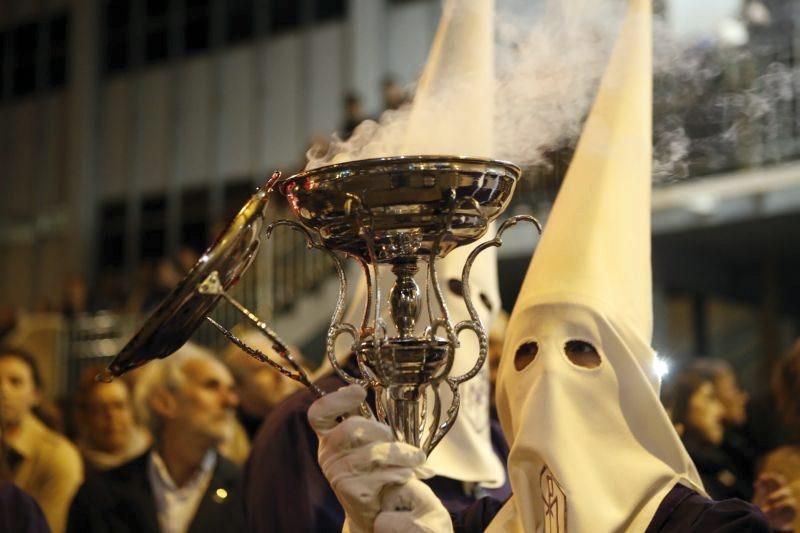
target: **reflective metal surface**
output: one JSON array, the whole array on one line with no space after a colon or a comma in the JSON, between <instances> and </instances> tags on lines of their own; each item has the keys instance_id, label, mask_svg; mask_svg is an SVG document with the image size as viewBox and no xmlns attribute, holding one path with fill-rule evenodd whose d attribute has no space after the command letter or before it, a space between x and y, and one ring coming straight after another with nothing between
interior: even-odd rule
<instances>
[{"instance_id":1,"label":"reflective metal surface","mask_svg":"<svg viewBox=\"0 0 800 533\"><path fill-rule=\"evenodd\" d=\"M417 446L429 454L454 425L460 406L460 384L476 376L485 362L488 352L488 335L472 302L469 280L471 268L478 255L489 248L501 246L503 232L521 222L529 222L541 233L541 227L535 218L521 214L503 221L494 239L483 242L471 251L463 266L461 280L464 301L470 318L454 324L447 309L437 275L437 242L450 231L446 225L435 239L429 256L407 250L394 255L389 274L395 279L387 297L381 295L376 262L363 261L368 295L363 321L359 325L342 321L342 297L337 303L327 341L327 356L334 369L347 383L356 383L375 390L376 417L390 426L396 439ZM471 369L459 375L451 375L459 343L459 334L466 330L475 335L478 341L478 353L466 353L474 360ZM350 351L355 354L360 375L349 375L336 361L334 349L337 339L342 333L353 338ZM369 258L375 256L370 227L364 226L362 232ZM420 264L425 264L426 278L423 291L413 278ZM449 388L451 401L444 405L441 391ZM426 326L416 324L419 318Z\"/></svg>"},{"instance_id":2,"label":"reflective metal surface","mask_svg":"<svg viewBox=\"0 0 800 533\"><path fill-rule=\"evenodd\" d=\"M264 212L268 203L266 188L261 188L251 197L212 246L208 248L189 273L149 317L139 331L124 347L108 367L109 373L118 376L151 360L168 356L182 346L206 318L207 314L214 308L221 296L217 294L204 294L197 289L214 272L218 272L220 284L226 289L235 284L251 263L259 247L259 236L263 223Z\"/></svg>"},{"instance_id":3,"label":"reflective metal surface","mask_svg":"<svg viewBox=\"0 0 800 533\"><path fill-rule=\"evenodd\" d=\"M281 226L299 232L306 239L308 247L326 252L335 267L340 285L326 344L326 356L342 379L372 388L376 394L376 416L390 425L396 438L430 452L451 428L460 407L459 385L477 375L487 356L489 339L471 300L468 274L479 252L502 245L502 232L521 221L538 222L524 215L505 220L495 238L475 247L465 262L461 278L464 302L471 318L453 324L437 278L437 261L456 247L477 241L506 207L515 188L521 169L509 163L484 159L448 156L405 156L351 162L323 167L282 179L276 172L268 184L251 198L221 236L109 366L111 375L118 375L156 358L166 357L185 343L205 318L245 352L320 394L276 332L226 292L248 267L256 254L269 194L275 189L285 195L296 221L278 220L264 229L267 239ZM231 305L244 319L266 336L289 368L247 345L220 324L206 316L221 298ZM348 282L343 261L347 255L360 262L367 285L367 301L361 323L353 324L342 321ZM450 375L461 332L468 330L477 337L479 347L472 368L459 376ZM355 355L361 375L349 375L336 361L334 345L341 334L351 337L350 351ZM380 295L379 272L389 272L395 282L388 295ZM444 406L439 392L449 388L453 401Z\"/></svg>"},{"instance_id":4,"label":"reflective metal surface","mask_svg":"<svg viewBox=\"0 0 800 533\"><path fill-rule=\"evenodd\" d=\"M285 195L299 222L319 233L322 242L326 247L370 260L363 232L368 227L375 241L378 262L389 262L399 254L429 254L439 236L444 235L437 254L442 257L455 247L473 242L484 234L488 223L496 218L510 202L521 169L510 163L485 159L448 156L403 156L355 161L322 167L278 180L276 186Z\"/></svg>"}]
</instances>

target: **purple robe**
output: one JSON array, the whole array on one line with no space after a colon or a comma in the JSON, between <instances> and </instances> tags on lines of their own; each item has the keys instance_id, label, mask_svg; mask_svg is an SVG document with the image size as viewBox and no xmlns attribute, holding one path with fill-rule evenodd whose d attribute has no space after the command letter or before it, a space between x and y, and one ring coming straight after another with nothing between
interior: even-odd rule
<instances>
[{"instance_id":1,"label":"purple robe","mask_svg":"<svg viewBox=\"0 0 800 533\"><path fill-rule=\"evenodd\" d=\"M713 501L682 485L676 485L662 501L645 533L769 533L770 529L766 519L759 509L753 505L738 499L731 499L720 501ZM487 497L473 505L462 513L451 513L456 533L479 532L484 531L504 503Z\"/></svg>"},{"instance_id":2,"label":"purple robe","mask_svg":"<svg viewBox=\"0 0 800 533\"><path fill-rule=\"evenodd\" d=\"M645 533L676 533L680 532L695 533L769 533L771 530L764 515L756 506L739 499L729 499L718 501L711 500L682 485L676 485L662 501Z\"/></svg>"},{"instance_id":3,"label":"purple robe","mask_svg":"<svg viewBox=\"0 0 800 533\"><path fill-rule=\"evenodd\" d=\"M244 480L245 505L248 531L259 532L317 531L340 531L344 521L344 512L317 463L318 440L307 420L307 410L316 397L304 390L292 395L272 411L257 433L250 456L245 467ZM435 477L426 481L451 513L463 512L475 502L477 497L489 496L502 501L510 496L510 487L508 480L503 487L476 495L465 494L462 482L442 477ZM492 428L492 438L495 451L505 465L508 449L498 425L495 421ZM345 385L344 381L335 374L320 380L317 384L327 393ZM347 370L355 374L349 364Z\"/></svg>"},{"instance_id":4,"label":"purple robe","mask_svg":"<svg viewBox=\"0 0 800 533\"><path fill-rule=\"evenodd\" d=\"M0 481L0 531L23 533L49 533L50 529L39 506L33 498L9 481Z\"/></svg>"}]
</instances>

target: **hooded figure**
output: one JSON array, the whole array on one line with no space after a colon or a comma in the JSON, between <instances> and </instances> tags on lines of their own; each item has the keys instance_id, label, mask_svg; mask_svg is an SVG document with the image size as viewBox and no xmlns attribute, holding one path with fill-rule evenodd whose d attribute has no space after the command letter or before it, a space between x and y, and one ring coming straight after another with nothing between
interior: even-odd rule
<instances>
[{"instance_id":1,"label":"hooded figure","mask_svg":"<svg viewBox=\"0 0 800 533\"><path fill-rule=\"evenodd\" d=\"M651 13L649 0L631 0L629 10L571 164L525 278L508 325L498 376L496 401L499 417L511 448L508 466L513 495L490 524L489 531L600 532L645 531L666 495L679 483L703 494L701 480L659 400L660 383L655 370L656 354L650 347L652 328L650 226L652 77L651 72Z\"/></svg>"},{"instance_id":2,"label":"hooded figure","mask_svg":"<svg viewBox=\"0 0 800 533\"><path fill-rule=\"evenodd\" d=\"M511 446L507 469L514 495L504 504L490 498L481 499L462 513L450 513L457 531L608 533L768 532L764 517L750 505L737 500L714 502L705 497L699 477L659 401L655 354L649 345L652 331L650 244L651 87L650 0L631 0L628 14L576 152L510 318L498 374L496 404L503 428ZM348 387L315 401L312 423L326 441L324 460L329 481L338 485L337 494L366 530L392 521L395 531L445 531L434 494L419 490L419 458L403 452L403 443L385 443L386 436L369 438L368 433L381 434L379 423L354 416L337 425L340 416L357 412L364 390ZM342 473L354 459L388 449L394 452L375 462L376 468ZM336 444L344 441L353 447L349 452ZM436 449L425 466L435 464Z\"/></svg>"}]
</instances>

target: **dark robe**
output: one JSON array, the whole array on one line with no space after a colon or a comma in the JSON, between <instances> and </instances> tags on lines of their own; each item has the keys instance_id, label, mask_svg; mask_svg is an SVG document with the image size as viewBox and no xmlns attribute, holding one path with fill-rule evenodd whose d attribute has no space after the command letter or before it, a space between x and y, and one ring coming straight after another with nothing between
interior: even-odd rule
<instances>
[{"instance_id":1,"label":"dark robe","mask_svg":"<svg viewBox=\"0 0 800 533\"><path fill-rule=\"evenodd\" d=\"M244 493L248 532L340 531L344 522L344 512L317 463L318 440L307 420L307 410L316 398L310 391L303 390L292 395L274 409L263 423L254 441L244 474ZM486 491L478 496L465 493L462 482L442 477L435 477L426 481L450 512L463 511L476 501L476 497L490 496L503 501L511 494L508 480L502 488ZM493 446L504 465L509 451L498 424L494 423L492 429ZM331 392L345 385L344 381L335 374L320 380L317 384L324 391ZM346 369L352 374L357 374L351 362Z\"/></svg>"},{"instance_id":2,"label":"dark robe","mask_svg":"<svg viewBox=\"0 0 800 533\"><path fill-rule=\"evenodd\" d=\"M706 443L686 435L683 439L687 452L696 466L699 473L705 489L711 498L718 500L723 500L731 498L736 498L748 501L752 498L753 493L752 486L753 480L749 472L730 456L725 448Z\"/></svg>"},{"instance_id":3,"label":"dark robe","mask_svg":"<svg viewBox=\"0 0 800 533\"><path fill-rule=\"evenodd\" d=\"M730 499L719 501L713 501L682 485L676 485L666 496L657 510L652 521L645 533L767 533L771 531L766 518L756 506L738 499Z\"/></svg>"},{"instance_id":4,"label":"dark robe","mask_svg":"<svg viewBox=\"0 0 800 533\"><path fill-rule=\"evenodd\" d=\"M742 477L742 482L749 488L749 493L743 499L750 501L752 498L752 488L755 480L756 468L756 464L760 456L755 443L751 436L747 431L747 427L728 427L725 432L721 448L731 460Z\"/></svg>"},{"instance_id":5,"label":"dark robe","mask_svg":"<svg viewBox=\"0 0 800 533\"><path fill-rule=\"evenodd\" d=\"M67 533L159 533L156 503L148 477L148 452L116 468L89 476L77 493L70 508L67 529ZM241 474L238 467L223 457L218 455L212 477L189 526L188 533L231 533L245 531L243 505L241 493ZM224 489L225 498L218 496L219 489Z\"/></svg>"},{"instance_id":6,"label":"dark robe","mask_svg":"<svg viewBox=\"0 0 800 533\"><path fill-rule=\"evenodd\" d=\"M245 412L240 406L237 410L237 419L244 429L248 437L249 441L253 441L263 421L267 417L257 417Z\"/></svg>"},{"instance_id":7,"label":"dark robe","mask_svg":"<svg viewBox=\"0 0 800 533\"><path fill-rule=\"evenodd\" d=\"M49 533L50 529L40 508L33 498L9 481L0 481L0 531L20 533Z\"/></svg>"},{"instance_id":8,"label":"dark robe","mask_svg":"<svg viewBox=\"0 0 800 533\"><path fill-rule=\"evenodd\" d=\"M644 533L769 533L770 529L765 517L758 508L746 502L735 499L713 501L682 485L676 485L666 496L658 508L650 524ZM500 510L504 503L487 497L477 502L464 512L452 514L455 533L483 532Z\"/></svg>"}]
</instances>

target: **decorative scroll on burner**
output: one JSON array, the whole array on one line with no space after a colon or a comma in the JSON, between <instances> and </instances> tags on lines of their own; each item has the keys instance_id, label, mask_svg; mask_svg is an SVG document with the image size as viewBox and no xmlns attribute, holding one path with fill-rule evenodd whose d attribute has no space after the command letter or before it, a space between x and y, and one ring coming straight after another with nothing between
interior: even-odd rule
<instances>
[{"instance_id":1,"label":"decorative scroll on burner","mask_svg":"<svg viewBox=\"0 0 800 533\"><path fill-rule=\"evenodd\" d=\"M346 381L372 388L376 396L376 417L391 426L397 439L410 443L430 453L451 427L459 411L459 385L475 376L485 362L489 341L470 297L469 274L474 260L485 249L502 245L502 232L521 221L532 222L540 232L542 226L532 217L524 215L509 218L501 225L495 238L476 245L466 260L462 273L463 297L471 319L452 324L437 276L436 262L457 247L477 242L508 205L521 171L513 164L485 159L447 156L408 156L356 161L323 167L285 178L276 173L246 204L224 232L109 366L109 375L119 375L154 358L167 357L184 343L205 318L230 340L252 356L267 363L321 395L276 333L227 293L245 271L256 253L270 195L277 192L285 196L297 220L280 220L264 228L265 237L284 226L304 234L309 248L324 251L335 265L341 285L327 337L326 356L337 373ZM269 339L288 367L247 345L207 315L222 298ZM343 322L347 283L344 262L348 257L360 264L369 290L361 324ZM450 376L461 331L470 330L480 341L473 368L460 375ZM349 375L335 359L335 342L345 333L351 339L350 350L356 357L360 376ZM392 275L395 283L387 296L380 293L378 278ZM443 406L439 393L441 386L452 390L452 402Z\"/></svg>"}]
</instances>

